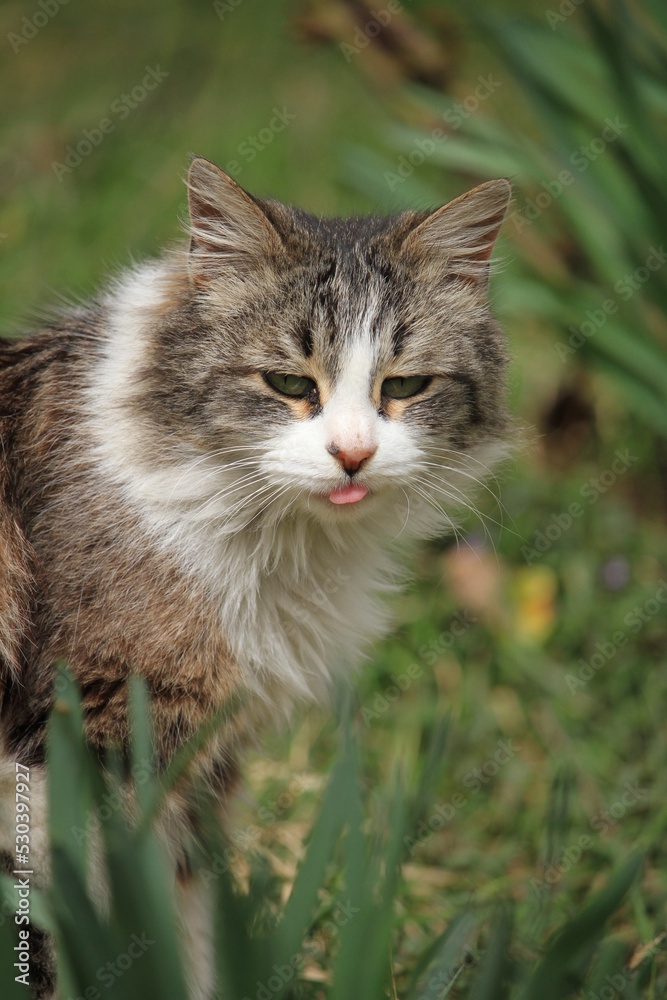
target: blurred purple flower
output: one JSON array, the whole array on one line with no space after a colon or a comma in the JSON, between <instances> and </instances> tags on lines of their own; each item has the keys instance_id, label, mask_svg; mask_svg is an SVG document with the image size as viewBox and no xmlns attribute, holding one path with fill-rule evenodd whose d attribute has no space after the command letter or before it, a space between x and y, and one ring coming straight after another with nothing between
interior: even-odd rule
<instances>
[{"instance_id":1,"label":"blurred purple flower","mask_svg":"<svg viewBox=\"0 0 667 1000\"><path fill-rule=\"evenodd\" d=\"M602 578L604 583L607 588L613 591L619 590L626 586L630 578L630 565L627 559L623 556L618 555L611 558L604 564L602 571Z\"/></svg>"}]
</instances>

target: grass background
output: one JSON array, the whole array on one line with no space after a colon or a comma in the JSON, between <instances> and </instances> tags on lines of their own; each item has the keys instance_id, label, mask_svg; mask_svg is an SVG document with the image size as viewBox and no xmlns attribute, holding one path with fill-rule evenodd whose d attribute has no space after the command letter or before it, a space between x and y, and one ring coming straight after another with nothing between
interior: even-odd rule
<instances>
[{"instance_id":1,"label":"grass background","mask_svg":"<svg viewBox=\"0 0 667 1000\"><path fill-rule=\"evenodd\" d=\"M411 588L396 604L397 630L368 661L356 682L356 724L369 803L387 787L398 764L408 780L417 773L425 738L446 712L451 714L450 733L420 839L405 866L393 962L399 988L414 958L463 907L511 899L517 904L516 958L535 956L547 936L638 844L650 850L644 876L612 928L627 957L665 932L667 789L665 615L654 599L665 581L665 444L638 421L613 385L578 357L565 366L555 356L553 331L512 311L508 332L513 353L512 400L523 442L495 488L503 504L486 494L479 503L484 518L466 521L461 542L446 541L418 554ZM363 182L349 166L350 150L360 146L386 156L385 133L404 111L401 73L372 45L347 59L338 44L322 41L332 25L344 33L343 6L245 0L219 14L210 2L120 2L92 7L70 0L16 52L11 40L40 9L36 3L4 3L0 9L2 111L0 239L2 329L15 331L61 295L86 296L115 268L176 238L185 200L181 179L191 150L222 164L241 160L238 181L255 193L274 196L325 214L363 212L400 203L379 175ZM268 733L245 766L245 787L235 806L235 868L242 882L260 862L267 867L271 898L286 899L338 747L335 713L310 711L287 734ZM406 3L412 17L426 16L442 30L437 52L449 94L466 95L481 73L502 72L498 59L445 5ZM325 995L336 934L324 926L313 934L302 976L307 996ZM58 179L52 165L106 116L115 128L75 169ZM109 109L156 66L169 75L123 121ZM286 109L295 119L248 163L239 149L269 124L275 108ZM570 679L619 631L627 639L583 684ZM646 996L665 996L665 968L658 941ZM509 82L483 109L491 118L515 106ZM454 171L440 179L443 196L461 192L469 181ZM500 316L505 308L502 271L492 289ZM629 455L627 472L611 475L617 451ZM566 529L564 514L574 502L582 511ZM534 542L549 530L555 539L541 553ZM499 740L517 750L499 765ZM526 2L507 6L544 16ZM549 866L570 857L561 876ZM418 170L410 197L420 198Z\"/></svg>"}]
</instances>

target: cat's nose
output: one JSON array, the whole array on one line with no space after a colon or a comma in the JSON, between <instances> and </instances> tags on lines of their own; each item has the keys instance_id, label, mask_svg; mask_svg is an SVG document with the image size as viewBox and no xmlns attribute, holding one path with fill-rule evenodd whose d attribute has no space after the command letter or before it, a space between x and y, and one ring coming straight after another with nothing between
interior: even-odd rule
<instances>
[{"instance_id":1,"label":"cat's nose","mask_svg":"<svg viewBox=\"0 0 667 1000\"><path fill-rule=\"evenodd\" d=\"M364 462L371 458L377 449L377 445L341 448L337 443L333 442L327 446L327 451L338 461L349 476L355 475L359 470Z\"/></svg>"}]
</instances>

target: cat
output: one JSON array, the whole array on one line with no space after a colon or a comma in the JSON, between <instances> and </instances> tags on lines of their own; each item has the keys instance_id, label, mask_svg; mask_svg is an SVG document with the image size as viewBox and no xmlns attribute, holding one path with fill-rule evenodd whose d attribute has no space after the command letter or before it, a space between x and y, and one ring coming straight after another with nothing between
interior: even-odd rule
<instances>
[{"instance_id":1,"label":"cat","mask_svg":"<svg viewBox=\"0 0 667 1000\"><path fill-rule=\"evenodd\" d=\"M13 786L15 760L30 767L43 877L48 876L43 789L45 725L53 699L54 663L64 657L81 689L87 740L94 749L128 742L127 680L132 671L144 678L151 695L156 760L164 768L184 741L235 693L244 692L243 708L230 730L212 740L197 766L224 804L236 781L238 749L274 716L288 716L295 705L324 699L335 676L346 673L389 626L387 595L401 583L402 550L412 539L427 539L451 530L456 511L507 449L511 426L505 403L507 344L488 306L489 260L512 194L507 180L489 180L437 210L332 220L250 195L214 164L197 156L188 168L189 244L120 274L90 303L61 311L49 324L17 341L0 341L0 664L1 788ZM203 908L184 845L193 813L182 790L168 801L170 844L188 937L191 996L203 1000L212 992L210 944L201 952ZM53 972L45 961L37 972L36 996L54 996ZM0 845L12 866L13 828L5 816Z\"/></svg>"}]
</instances>

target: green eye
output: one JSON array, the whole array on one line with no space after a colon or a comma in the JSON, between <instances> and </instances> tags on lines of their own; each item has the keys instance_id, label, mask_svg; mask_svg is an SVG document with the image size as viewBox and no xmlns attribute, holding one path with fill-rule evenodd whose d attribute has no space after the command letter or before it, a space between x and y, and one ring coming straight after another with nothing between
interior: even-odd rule
<instances>
[{"instance_id":1,"label":"green eye","mask_svg":"<svg viewBox=\"0 0 667 1000\"><path fill-rule=\"evenodd\" d=\"M431 379L427 376L409 376L407 377L394 377L386 379L382 385L382 394L392 399L402 399L411 397L416 395L423 390L427 386Z\"/></svg>"},{"instance_id":2,"label":"green eye","mask_svg":"<svg viewBox=\"0 0 667 1000\"><path fill-rule=\"evenodd\" d=\"M302 398L308 395L315 387L315 382L308 377L274 372L265 373L265 379L275 390L284 395L291 397Z\"/></svg>"}]
</instances>

